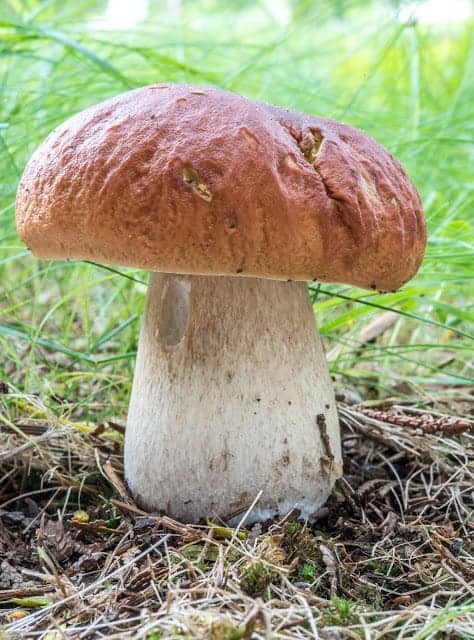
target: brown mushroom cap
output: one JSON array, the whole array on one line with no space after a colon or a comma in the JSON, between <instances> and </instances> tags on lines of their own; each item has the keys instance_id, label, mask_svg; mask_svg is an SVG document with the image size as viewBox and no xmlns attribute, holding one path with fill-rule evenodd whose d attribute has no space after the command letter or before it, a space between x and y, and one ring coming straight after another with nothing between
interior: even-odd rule
<instances>
[{"instance_id":1,"label":"brown mushroom cap","mask_svg":"<svg viewBox=\"0 0 474 640\"><path fill-rule=\"evenodd\" d=\"M39 258L82 259L165 272L214 275L241 275L267 278L340 282L382 290L395 290L414 275L422 260L427 237L419 195L398 161L366 134L348 125L253 102L234 94L207 87L166 84L144 87L121 95L79 113L54 130L34 154L26 167L18 191L16 208L18 235Z\"/></svg>"}]
</instances>

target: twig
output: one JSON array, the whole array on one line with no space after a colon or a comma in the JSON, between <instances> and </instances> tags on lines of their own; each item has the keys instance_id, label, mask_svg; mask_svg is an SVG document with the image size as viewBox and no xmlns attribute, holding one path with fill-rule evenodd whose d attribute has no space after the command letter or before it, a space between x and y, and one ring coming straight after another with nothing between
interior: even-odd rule
<instances>
[{"instance_id":1,"label":"twig","mask_svg":"<svg viewBox=\"0 0 474 640\"><path fill-rule=\"evenodd\" d=\"M28 587L4 590L0 590L0 602L10 600L14 598L25 598L52 593L56 591L56 586L52 587L48 586L31 586L33 587Z\"/></svg>"}]
</instances>

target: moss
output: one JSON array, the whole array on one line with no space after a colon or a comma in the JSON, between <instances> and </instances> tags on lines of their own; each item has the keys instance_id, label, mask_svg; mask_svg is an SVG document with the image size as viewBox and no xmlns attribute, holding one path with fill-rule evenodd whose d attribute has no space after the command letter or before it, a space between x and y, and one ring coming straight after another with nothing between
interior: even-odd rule
<instances>
[{"instance_id":1,"label":"moss","mask_svg":"<svg viewBox=\"0 0 474 640\"><path fill-rule=\"evenodd\" d=\"M314 565L312 562L308 562L298 567L298 578L304 581L309 582L313 581L316 577L317 573Z\"/></svg>"},{"instance_id":2,"label":"moss","mask_svg":"<svg viewBox=\"0 0 474 640\"><path fill-rule=\"evenodd\" d=\"M400 576L403 572L402 568L398 565L394 563L387 563L376 559L370 562L368 566L371 570L381 573L386 576L391 577L395 577Z\"/></svg>"},{"instance_id":3,"label":"moss","mask_svg":"<svg viewBox=\"0 0 474 640\"><path fill-rule=\"evenodd\" d=\"M282 542L282 547L285 551L290 561L296 558L302 562L312 561L318 563L322 563L322 555L319 546L319 542L307 528L299 523L288 523L285 527Z\"/></svg>"},{"instance_id":4,"label":"moss","mask_svg":"<svg viewBox=\"0 0 474 640\"><path fill-rule=\"evenodd\" d=\"M240 585L243 591L248 595L252 597L256 597L263 596L271 581L272 577L270 570L261 562L257 562L245 568L241 576Z\"/></svg>"},{"instance_id":5,"label":"moss","mask_svg":"<svg viewBox=\"0 0 474 640\"><path fill-rule=\"evenodd\" d=\"M231 622L219 620L213 623L212 623L209 636L209 640L240 640L248 636L246 634L246 629L241 627L235 627Z\"/></svg>"},{"instance_id":6,"label":"moss","mask_svg":"<svg viewBox=\"0 0 474 640\"><path fill-rule=\"evenodd\" d=\"M360 602L365 606L375 609L382 609L384 605L382 596L379 590L375 586L367 585L362 585L355 591L355 595Z\"/></svg>"},{"instance_id":7,"label":"moss","mask_svg":"<svg viewBox=\"0 0 474 640\"><path fill-rule=\"evenodd\" d=\"M334 596L332 600L332 606L322 611L322 617L324 625L334 626L345 625L352 623L354 616L354 610L357 603L354 601Z\"/></svg>"}]
</instances>

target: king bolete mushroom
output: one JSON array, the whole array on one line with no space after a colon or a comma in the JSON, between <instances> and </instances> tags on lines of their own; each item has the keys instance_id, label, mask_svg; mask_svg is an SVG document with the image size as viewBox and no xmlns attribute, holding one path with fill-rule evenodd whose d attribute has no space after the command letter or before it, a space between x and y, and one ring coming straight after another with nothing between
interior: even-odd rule
<instances>
[{"instance_id":1,"label":"king bolete mushroom","mask_svg":"<svg viewBox=\"0 0 474 640\"><path fill-rule=\"evenodd\" d=\"M18 190L16 215L19 235L38 258L80 259L152 270L140 339L125 438L125 478L132 493L143 507L189 520L240 513L260 494L248 521L284 514L295 507L307 518L327 500L336 477L341 474L341 446L334 394L305 281L346 283L376 290L395 290L415 274L422 259L426 240L425 223L418 194L399 163L365 133L341 123L262 104L213 88L163 84L133 90L79 113L53 131L28 162Z\"/></svg>"}]
</instances>

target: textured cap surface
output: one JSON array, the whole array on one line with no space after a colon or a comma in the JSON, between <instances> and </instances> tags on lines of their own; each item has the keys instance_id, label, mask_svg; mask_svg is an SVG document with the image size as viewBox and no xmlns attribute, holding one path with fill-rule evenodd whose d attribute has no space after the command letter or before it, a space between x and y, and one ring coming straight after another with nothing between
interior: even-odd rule
<instances>
[{"instance_id":1,"label":"textured cap surface","mask_svg":"<svg viewBox=\"0 0 474 640\"><path fill-rule=\"evenodd\" d=\"M162 84L133 90L79 113L54 130L29 160L18 189L16 214L19 236L39 258L80 259L174 273L240 275L271 278L341 282L382 290L395 290L414 275L422 260L426 239L425 223L418 194L398 161L366 134L342 123L252 102L240 96L211 88Z\"/></svg>"}]
</instances>

